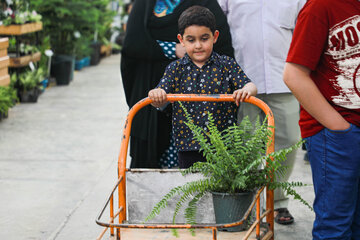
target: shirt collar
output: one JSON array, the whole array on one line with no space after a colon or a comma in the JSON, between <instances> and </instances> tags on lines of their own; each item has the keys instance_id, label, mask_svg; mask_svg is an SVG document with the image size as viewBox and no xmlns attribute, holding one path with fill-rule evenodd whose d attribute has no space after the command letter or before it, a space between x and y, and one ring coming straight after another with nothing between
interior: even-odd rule
<instances>
[{"instance_id":1,"label":"shirt collar","mask_svg":"<svg viewBox=\"0 0 360 240\"><path fill-rule=\"evenodd\" d=\"M221 60L221 58L219 54L213 51L210 57L206 62L204 65L205 66L212 63L218 66L221 66L220 58ZM188 55L187 52L184 57L180 59L180 64L185 65L192 63L193 63L191 59Z\"/></svg>"}]
</instances>

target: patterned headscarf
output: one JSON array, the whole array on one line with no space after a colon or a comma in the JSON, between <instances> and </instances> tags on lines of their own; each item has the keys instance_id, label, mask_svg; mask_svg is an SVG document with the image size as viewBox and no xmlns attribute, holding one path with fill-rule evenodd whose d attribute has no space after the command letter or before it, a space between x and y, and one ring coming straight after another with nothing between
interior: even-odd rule
<instances>
[{"instance_id":1,"label":"patterned headscarf","mask_svg":"<svg viewBox=\"0 0 360 240\"><path fill-rule=\"evenodd\" d=\"M154 10L155 14L158 15L166 15L171 14L174 10L179 4L179 3L184 0L157 0L156 3Z\"/></svg>"}]
</instances>

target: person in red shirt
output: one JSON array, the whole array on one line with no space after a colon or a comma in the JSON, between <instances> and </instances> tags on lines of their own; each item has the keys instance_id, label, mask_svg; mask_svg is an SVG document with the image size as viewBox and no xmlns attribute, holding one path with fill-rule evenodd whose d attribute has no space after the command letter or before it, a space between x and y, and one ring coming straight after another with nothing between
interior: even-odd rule
<instances>
[{"instance_id":1,"label":"person in red shirt","mask_svg":"<svg viewBox=\"0 0 360 240\"><path fill-rule=\"evenodd\" d=\"M284 80L286 84L301 104L301 110L299 123L302 135L305 139L312 171L315 194L314 209L316 216L313 229L313 239L360 239L360 115L360 0L309 0L299 14L288 56L284 72Z\"/></svg>"}]
</instances>

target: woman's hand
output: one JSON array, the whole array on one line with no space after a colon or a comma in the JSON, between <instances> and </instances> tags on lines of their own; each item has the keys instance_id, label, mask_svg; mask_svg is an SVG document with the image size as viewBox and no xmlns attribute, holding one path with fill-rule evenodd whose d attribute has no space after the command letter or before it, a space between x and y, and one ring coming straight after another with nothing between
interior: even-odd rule
<instances>
[{"instance_id":1,"label":"woman's hand","mask_svg":"<svg viewBox=\"0 0 360 240\"><path fill-rule=\"evenodd\" d=\"M178 44L177 42L176 47L175 53L178 58L181 58L185 56L186 51L184 46L182 46L179 42Z\"/></svg>"}]
</instances>

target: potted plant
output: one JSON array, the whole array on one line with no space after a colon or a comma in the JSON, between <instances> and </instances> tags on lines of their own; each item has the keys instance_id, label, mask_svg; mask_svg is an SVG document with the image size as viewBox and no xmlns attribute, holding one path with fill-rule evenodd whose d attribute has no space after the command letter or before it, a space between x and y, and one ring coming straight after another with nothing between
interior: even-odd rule
<instances>
[{"instance_id":1,"label":"potted plant","mask_svg":"<svg viewBox=\"0 0 360 240\"><path fill-rule=\"evenodd\" d=\"M37 62L41 60L41 53L38 48L38 47L31 44L32 40L34 40L34 36L24 36L21 41L16 37L13 36L9 38L9 43L8 54L10 58L10 62L9 66L12 67L18 68L19 67L23 67L28 65L30 61L35 62Z\"/></svg>"},{"instance_id":2,"label":"potted plant","mask_svg":"<svg viewBox=\"0 0 360 240\"><path fill-rule=\"evenodd\" d=\"M50 82L50 75L49 77L50 71L49 73L51 62L51 58L53 53L51 49L50 42L50 37L48 36L44 36L39 47L39 49L41 53L41 58L39 62L38 63L38 68L41 68L43 72L43 77L40 81L40 85L43 93L48 86Z\"/></svg>"},{"instance_id":3,"label":"potted plant","mask_svg":"<svg viewBox=\"0 0 360 240\"><path fill-rule=\"evenodd\" d=\"M50 42L54 55L52 59L51 74L56 80L57 84L62 85L68 85L73 78L73 73L75 65L75 44L77 37L75 33L87 28L92 29L91 23L90 19L94 17L93 11L89 10L91 7L91 3L84 0L75 1L65 0L66 1L50 0L45 1L39 0L34 0L30 2L30 7L37 10L42 16L44 28L42 35L50 37Z\"/></svg>"},{"instance_id":4,"label":"potted plant","mask_svg":"<svg viewBox=\"0 0 360 240\"><path fill-rule=\"evenodd\" d=\"M86 0L76 0L78 1L66 0L62 1L56 0L49 0L45 1L41 0L32 0L30 3L30 8L35 9L42 15L44 30L42 34L50 36L51 47L54 53L51 69L53 69L52 75L57 79L61 78L60 85L68 84L73 77L73 71L75 66L76 46L78 38L78 33L86 39L90 39L96 41L94 38L94 34L100 27L108 27L108 25L105 26L103 19L111 18L111 14L106 10L110 0L94 0L90 1ZM88 45L88 42L83 42L82 45ZM70 79L64 79L65 76L69 76ZM61 68L62 70L57 71L56 68ZM68 71L69 73L64 74L63 71ZM61 73L61 77L57 75Z\"/></svg>"},{"instance_id":5,"label":"potted plant","mask_svg":"<svg viewBox=\"0 0 360 240\"><path fill-rule=\"evenodd\" d=\"M44 72L42 68L38 68L38 69L31 70L27 70L22 73L21 72L18 76L18 95L21 103L22 102L37 102L38 97L41 91L39 87L40 86L40 82L43 80L44 76ZM16 74L12 74L11 78L16 78Z\"/></svg>"},{"instance_id":6,"label":"potted plant","mask_svg":"<svg viewBox=\"0 0 360 240\"><path fill-rule=\"evenodd\" d=\"M75 44L75 54L76 58L75 65L75 70L81 70L83 67L91 65L90 64L90 56L92 52L92 48L90 46L90 42L91 42L89 38L85 36L80 36L77 40Z\"/></svg>"},{"instance_id":7,"label":"potted plant","mask_svg":"<svg viewBox=\"0 0 360 240\"><path fill-rule=\"evenodd\" d=\"M74 45L73 43L75 39L74 34L76 28L74 18L73 20L74 13L69 5L68 1L59 1L53 0L45 1L35 0L30 3L32 8L37 10L39 13L43 15L43 22L44 28L42 35L51 37L50 38L51 49L55 52L51 63L51 75L55 78L58 85L65 85L69 84L72 77L75 63L74 54ZM80 10L77 7L76 10Z\"/></svg>"},{"instance_id":8,"label":"potted plant","mask_svg":"<svg viewBox=\"0 0 360 240\"><path fill-rule=\"evenodd\" d=\"M113 21L113 18L116 14L116 12L109 9L109 5L112 0L94 0L93 5L98 11L98 17L94 23L93 42L90 44L93 49L90 62L91 65L96 65L100 62L100 58L102 53L109 52L112 46L108 40L111 36L113 30L111 25Z\"/></svg>"},{"instance_id":9,"label":"potted plant","mask_svg":"<svg viewBox=\"0 0 360 240\"><path fill-rule=\"evenodd\" d=\"M271 132L265 120L261 125L258 119L254 127L247 117L238 125L231 126L221 132L216 127L212 116L209 112L207 131L195 124L184 107L183 108L187 119L186 124L192 131L194 136L194 140L198 142L207 161L195 163L192 167L182 171L184 175L196 172L203 174L204 178L174 188L158 202L145 220L146 221L150 220L156 216L161 210L167 206L167 202L175 196L180 194L180 198L174 211L173 220L175 224L175 218L182 206L186 203L188 203L185 213L186 222L190 224L195 224L197 205L198 201L207 193L211 193L213 197L215 216L216 223L230 223L240 220L250 205L255 191L262 187L267 186L273 189L281 187L290 195L312 209L310 205L294 190L294 187L303 186L305 185L299 182L281 182L277 181L278 177L284 174L286 170L280 163L286 159L286 155L302 145L302 140L289 148L280 150L265 156L265 150L270 140ZM223 211L236 212L229 208L226 204L232 205L243 197L247 200L238 208L244 210L243 212L231 219L223 219L228 214ZM220 203L220 212L218 209L217 203ZM224 201L228 196L229 200ZM220 197L221 201L217 201Z\"/></svg>"},{"instance_id":10,"label":"potted plant","mask_svg":"<svg viewBox=\"0 0 360 240\"><path fill-rule=\"evenodd\" d=\"M0 86L0 120L7 117L9 108L13 107L15 105L17 98L16 94L16 90L8 86Z\"/></svg>"}]
</instances>

